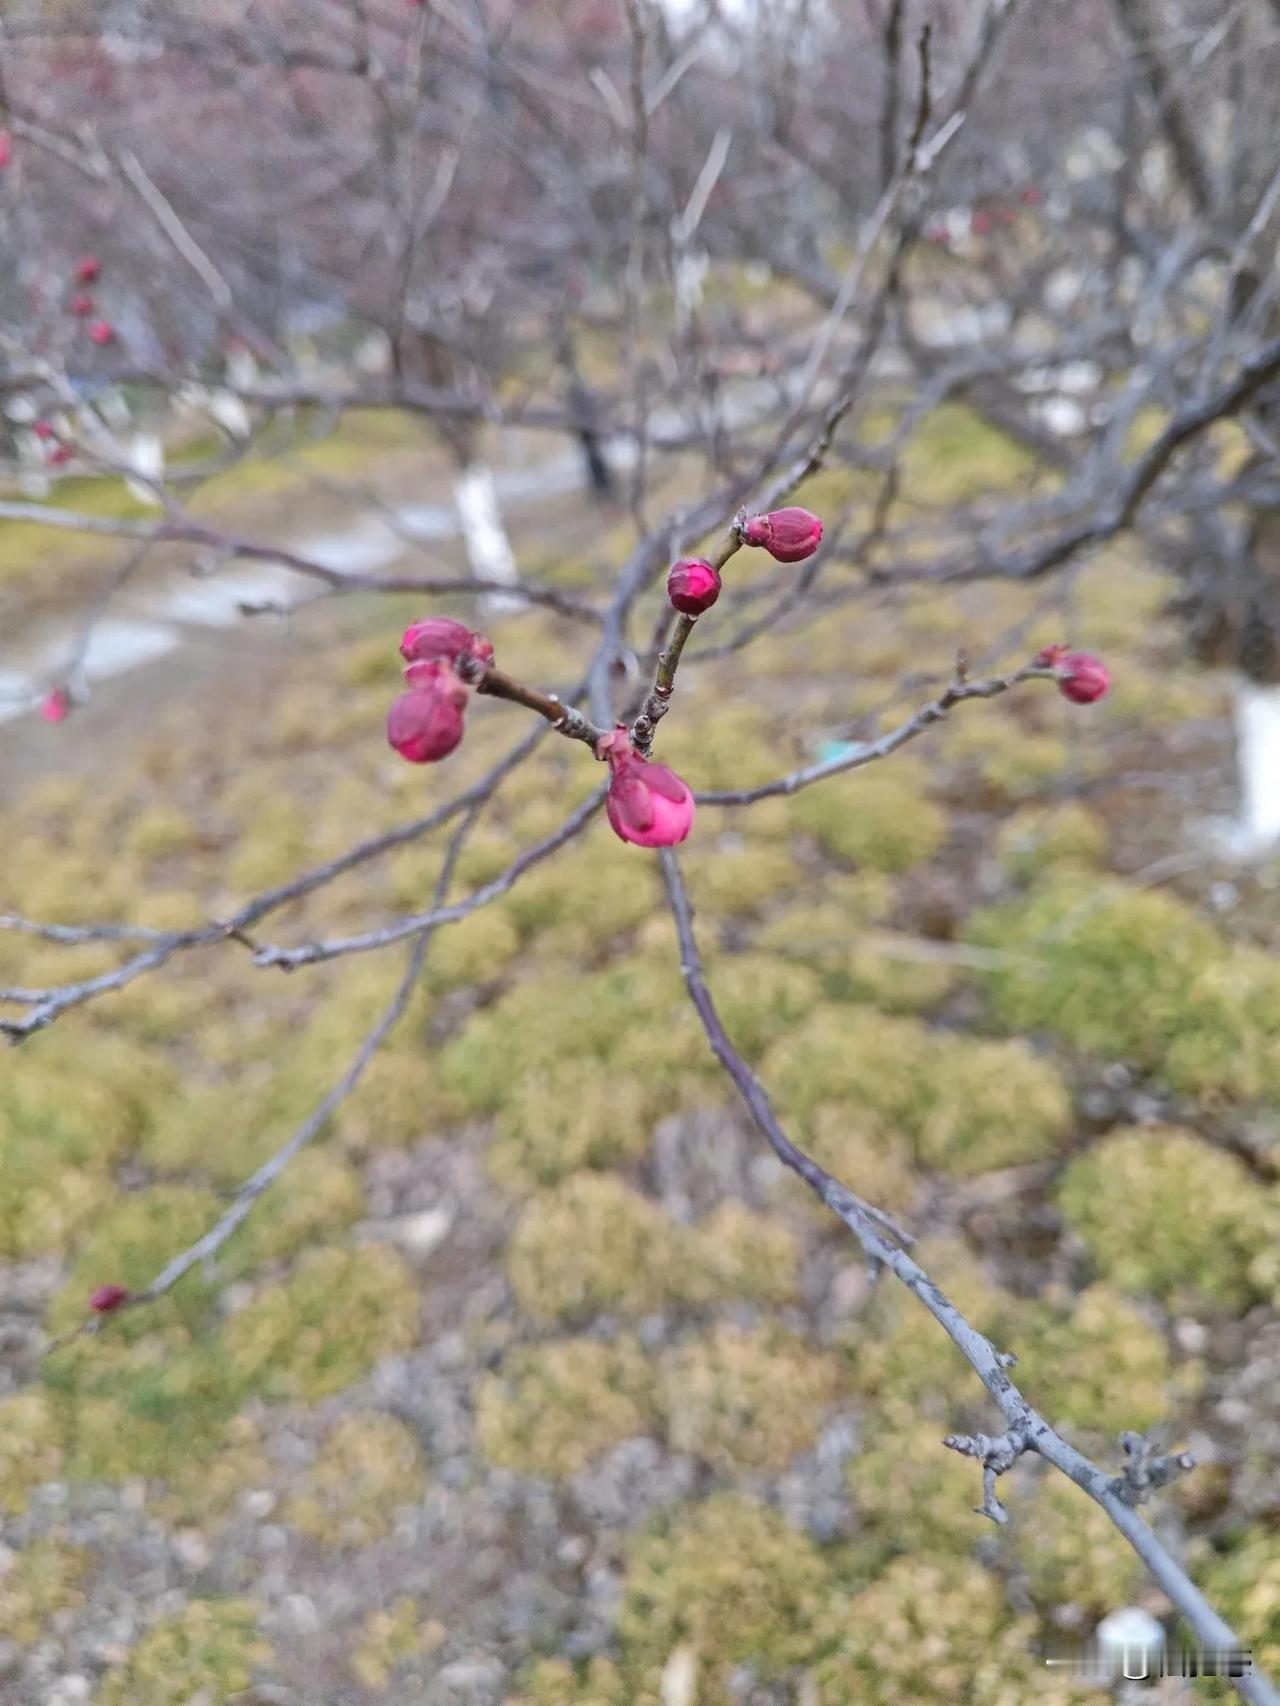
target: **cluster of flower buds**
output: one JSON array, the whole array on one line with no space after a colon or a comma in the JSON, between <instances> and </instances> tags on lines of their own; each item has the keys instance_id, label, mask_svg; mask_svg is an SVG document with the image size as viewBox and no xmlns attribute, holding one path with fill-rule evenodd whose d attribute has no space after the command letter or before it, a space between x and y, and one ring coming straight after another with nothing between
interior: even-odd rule
<instances>
[{"instance_id":1,"label":"cluster of flower buds","mask_svg":"<svg viewBox=\"0 0 1280 1706\"><path fill-rule=\"evenodd\" d=\"M405 632L399 649L407 665L404 673L409 690L395 701L388 715L387 734L389 744L410 763L431 763L444 758L455 749L463 737L466 706L477 679L494 660L494 648L486 637L449 618L437 617L414 623Z\"/></svg>"},{"instance_id":2,"label":"cluster of flower buds","mask_svg":"<svg viewBox=\"0 0 1280 1706\"><path fill-rule=\"evenodd\" d=\"M1037 666L1052 669L1060 692L1069 701L1079 704L1093 703L1106 695L1111 687L1110 672L1100 659L1091 654L1071 651L1064 643L1045 647L1033 660Z\"/></svg>"},{"instance_id":3,"label":"cluster of flower buds","mask_svg":"<svg viewBox=\"0 0 1280 1706\"><path fill-rule=\"evenodd\" d=\"M819 518L803 508L787 507L782 509L751 517L743 522L740 529L740 536L745 544L763 548L778 561L788 563L804 560L816 552L823 536L823 523Z\"/></svg>"},{"instance_id":4,"label":"cluster of flower buds","mask_svg":"<svg viewBox=\"0 0 1280 1706\"><path fill-rule=\"evenodd\" d=\"M596 755L609 763L611 775L605 808L610 825L622 840L644 847L667 847L685 841L695 817L695 800L686 783L670 768L647 758L635 749L626 726L621 724L596 744Z\"/></svg>"},{"instance_id":5,"label":"cluster of flower buds","mask_svg":"<svg viewBox=\"0 0 1280 1706\"><path fill-rule=\"evenodd\" d=\"M810 512L798 507L787 507L745 519L738 526L738 536L744 544L764 548L778 561L788 563L802 561L815 553L823 536L823 522ZM696 618L716 603L722 590L721 574L713 563L701 558L681 558L670 568L667 580L668 601L678 612Z\"/></svg>"}]
</instances>

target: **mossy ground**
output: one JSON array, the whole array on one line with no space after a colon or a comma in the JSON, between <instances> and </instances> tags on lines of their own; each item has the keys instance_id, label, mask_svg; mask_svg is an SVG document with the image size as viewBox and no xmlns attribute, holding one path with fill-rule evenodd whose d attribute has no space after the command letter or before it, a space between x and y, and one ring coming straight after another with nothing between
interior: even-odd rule
<instances>
[{"instance_id":1,"label":"mossy ground","mask_svg":"<svg viewBox=\"0 0 1280 1706\"><path fill-rule=\"evenodd\" d=\"M8 1057L0 1092L0 1260L31 1297L20 1377L0 1398L0 1509L13 1529L14 1562L0 1577L0 1638L34 1649L38 1623L98 1641L93 1605L130 1554L120 1537L74 1526L95 1499L136 1514L166 1571L204 1547L205 1569L97 1664L99 1706L230 1698L262 1679L314 1699L389 1700L450 1664L488 1654L512 1699L659 1704L685 1674L700 1704L734 1699L743 1675L822 1699L1013 1702L1041 1696L1031 1643L1071 1606L1092 1614L1134 1593L1131 1563L1066 1482L1011 1485L1009 1544L984 1549L977 1473L939 1444L951 1428L993 1428L978 1386L932 1320L887 1278L868 1293L858 1252L764 1154L716 1066L685 996L655 862L595 822L575 844L434 945L421 988L359 1090L259 1205L215 1266L197 1266L160 1306L124 1313L41 1361L35 1332L71 1329L98 1283L143 1284L223 1211L229 1191L280 1146L342 1072L396 986L399 958L361 955L287 979L256 969L239 943L199 951L74 1014ZM1121 1428L1207 1426L1194 1330L1280 1302L1274 1171L1240 1158L1242 1131L1267 1132L1280 1086L1276 977L1262 891L1245 893L1240 930L1209 907L1207 881L1155 887L1137 873L1180 841L1177 821L1098 784L1130 763L1181 770L1169 729L1218 715L1202 679L1170 664L1159 580L1103 562L1079 578L1074 643L1107 648L1115 701L1077 712L1041 684L993 705L965 706L901 757L749 811L704 807L683 855L715 999L786 1125L851 1186L914 1223L925 1267L1019 1365L1028 1392L1065 1431L1110 1463ZM382 745L380 721L397 687L397 603L310 612L232 694L175 696L157 727L85 770L80 721L40 735L48 773L8 808L3 904L41 918L197 922L430 808L484 772L527 728L507 707L477 702L465 746L438 771L403 766ZM970 589L831 608L815 626L768 635L747 697L740 658L698 665L698 631L660 751L700 788L751 786L793 770L829 732L886 705L882 728L926 697L904 675L944 677L959 645L984 656L1047 625L1031 591ZM587 754L551 736L486 809L457 868L455 897L498 875L599 780ZM442 865L439 843L410 840L255 927L277 942L362 929L428 902ZM1003 440L946 411L908 469L921 515L1027 471ZM498 626L501 662L548 685L569 683L591 640L539 617ZM119 956L0 932L0 983L32 984L94 974ZM1207 1567L1250 1635L1270 1640L1274 1618L1240 1563L1270 1544L1263 1531L1216 1544ZM1178 1116L1088 1098L1117 1067ZM607 1558L618 1587L607 1616L579 1619ZM810 502L860 502L857 481L820 475ZM253 1585L264 1526L280 1559L261 1596ZM759 561L721 601L781 584ZM288 1622L302 1599L319 1607L311 1635ZM591 583L595 560L556 573ZM414 1243L435 1214L443 1242Z\"/></svg>"}]
</instances>

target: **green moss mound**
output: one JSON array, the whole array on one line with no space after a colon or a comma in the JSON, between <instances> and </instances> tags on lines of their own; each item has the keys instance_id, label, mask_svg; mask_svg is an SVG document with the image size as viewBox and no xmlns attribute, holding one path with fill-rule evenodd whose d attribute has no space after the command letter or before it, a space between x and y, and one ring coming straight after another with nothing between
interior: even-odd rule
<instances>
[{"instance_id":1,"label":"green moss mound","mask_svg":"<svg viewBox=\"0 0 1280 1706\"><path fill-rule=\"evenodd\" d=\"M482 1380L476 1399L477 1427L482 1448L492 1463L524 1473L560 1478L573 1475L606 1450L628 1438L649 1433L656 1420L653 1368L635 1340L626 1337L613 1343L580 1338L521 1349L507 1358L500 1372Z\"/></svg>"},{"instance_id":2,"label":"green moss mound","mask_svg":"<svg viewBox=\"0 0 1280 1706\"><path fill-rule=\"evenodd\" d=\"M1071 1108L1066 1088L1056 1069L1020 1043L975 1041L863 1008L824 1006L769 1051L764 1064L764 1079L773 1086L785 1117L798 1118L803 1131L817 1106L833 1103L845 1106L860 1119L899 1133L909 1142L917 1163L961 1176L1035 1160L1052 1153L1069 1126Z\"/></svg>"},{"instance_id":3,"label":"green moss mound","mask_svg":"<svg viewBox=\"0 0 1280 1706\"><path fill-rule=\"evenodd\" d=\"M124 1665L106 1676L95 1706L186 1706L203 1692L212 1700L224 1701L249 1688L256 1670L271 1658L271 1649L258 1633L258 1609L250 1600L197 1600L189 1602L181 1611L156 1623L134 1647Z\"/></svg>"},{"instance_id":4,"label":"green moss mound","mask_svg":"<svg viewBox=\"0 0 1280 1706\"><path fill-rule=\"evenodd\" d=\"M1249 1273L1252 1265L1280 1236L1275 1204L1236 1158L1214 1149L1191 1132L1177 1128L1131 1128L1115 1131L1069 1165L1058 1188L1058 1202L1068 1223L1082 1239L1099 1273L1128 1293L1153 1295L1175 1307L1243 1309L1258 1293Z\"/></svg>"}]
</instances>

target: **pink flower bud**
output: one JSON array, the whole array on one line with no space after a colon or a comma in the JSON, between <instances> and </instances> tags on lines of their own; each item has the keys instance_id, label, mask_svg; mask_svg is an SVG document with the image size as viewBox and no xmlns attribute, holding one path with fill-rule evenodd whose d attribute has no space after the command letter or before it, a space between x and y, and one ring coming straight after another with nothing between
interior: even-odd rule
<instances>
[{"instance_id":1,"label":"pink flower bud","mask_svg":"<svg viewBox=\"0 0 1280 1706\"><path fill-rule=\"evenodd\" d=\"M1028 185L1022 190L1021 199L1024 205L1033 207L1041 205L1043 201L1043 195L1040 189L1035 185Z\"/></svg>"},{"instance_id":2,"label":"pink flower bud","mask_svg":"<svg viewBox=\"0 0 1280 1706\"><path fill-rule=\"evenodd\" d=\"M463 657L472 658L482 664L491 664L494 659L494 647L486 637L469 629L462 623L446 617L435 617L412 623L405 633L400 646L401 655L410 663L432 660L445 660L452 663Z\"/></svg>"},{"instance_id":3,"label":"pink flower bud","mask_svg":"<svg viewBox=\"0 0 1280 1706\"><path fill-rule=\"evenodd\" d=\"M46 461L48 466L57 468L65 466L71 461L73 453L70 446L60 443L55 445L47 452Z\"/></svg>"},{"instance_id":4,"label":"pink flower bud","mask_svg":"<svg viewBox=\"0 0 1280 1706\"><path fill-rule=\"evenodd\" d=\"M98 319L91 322L88 328L88 335L91 342L100 347L106 346L113 342L115 336L114 329L106 320Z\"/></svg>"},{"instance_id":5,"label":"pink flower bud","mask_svg":"<svg viewBox=\"0 0 1280 1706\"><path fill-rule=\"evenodd\" d=\"M945 224L936 224L927 228L924 234L926 241L936 245L947 246L950 242L950 232Z\"/></svg>"},{"instance_id":6,"label":"pink flower bud","mask_svg":"<svg viewBox=\"0 0 1280 1706\"><path fill-rule=\"evenodd\" d=\"M32 429L36 437L44 442L56 438L56 430L51 423L43 419L39 419L33 423Z\"/></svg>"},{"instance_id":7,"label":"pink flower bud","mask_svg":"<svg viewBox=\"0 0 1280 1706\"><path fill-rule=\"evenodd\" d=\"M88 292L82 291L74 294L70 299L69 308L71 313L82 318L90 315L94 312L95 298Z\"/></svg>"},{"instance_id":8,"label":"pink flower bud","mask_svg":"<svg viewBox=\"0 0 1280 1706\"><path fill-rule=\"evenodd\" d=\"M984 209L976 209L971 214L970 225L971 235L978 237L989 235L993 227L993 218L990 212Z\"/></svg>"},{"instance_id":9,"label":"pink flower bud","mask_svg":"<svg viewBox=\"0 0 1280 1706\"><path fill-rule=\"evenodd\" d=\"M118 1284L107 1284L96 1289L92 1294L90 1300L91 1309L100 1314L109 1313L117 1309L130 1298L131 1294L128 1288Z\"/></svg>"},{"instance_id":10,"label":"pink flower bud","mask_svg":"<svg viewBox=\"0 0 1280 1706\"><path fill-rule=\"evenodd\" d=\"M667 766L649 760L632 747L627 729L621 725L597 744L597 756L607 759L612 772L605 810L613 830L622 840L645 847L666 847L685 841L696 815L693 796L685 782Z\"/></svg>"},{"instance_id":11,"label":"pink flower bud","mask_svg":"<svg viewBox=\"0 0 1280 1706\"><path fill-rule=\"evenodd\" d=\"M667 588L670 602L675 609L687 615L696 616L713 606L719 597L722 583L720 574L710 562L698 559L681 559L672 566L668 573Z\"/></svg>"},{"instance_id":12,"label":"pink flower bud","mask_svg":"<svg viewBox=\"0 0 1280 1706\"><path fill-rule=\"evenodd\" d=\"M1073 703L1086 704L1099 700L1107 694L1111 685L1110 673L1100 659L1088 653L1066 653L1054 665L1060 693Z\"/></svg>"},{"instance_id":13,"label":"pink flower bud","mask_svg":"<svg viewBox=\"0 0 1280 1706\"><path fill-rule=\"evenodd\" d=\"M5 130L0 130L0 169L8 166L12 157L12 139L10 133Z\"/></svg>"},{"instance_id":14,"label":"pink flower bud","mask_svg":"<svg viewBox=\"0 0 1280 1706\"><path fill-rule=\"evenodd\" d=\"M820 519L807 510L796 507L789 507L747 519L742 529L742 537L747 544L765 548L779 562L795 562L808 558L816 551L823 535L823 525Z\"/></svg>"},{"instance_id":15,"label":"pink flower bud","mask_svg":"<svg viewBox=\"0 0 1280 1706\"><path fill-rule=\"evenodd\" d=\"M388 715L387 734L389 744L409 762L426 763L438 761L453 751L462 739L468 689L456 679L444 662L423 661L413 665L414 678L411 690L395 701Z\"/></svg>"},{"instance_id":16,"label":"pink flower bud","mask_svg":"<svg viewBox=\"0 0 1280 1706\"><path fill-rule=\"evenodd\" d=\"M97 280L101 272L101 263L98 257L92 254L85 254L78 259L73 270L76 281L82 284L88 284Z\"/></svg>"},{"instance_id":17,"label":"pink flower bud","mask_svg":"<svg viewBox=\"0 0 1280 1706\"><path fill-rule=\"evenodd\" d=\"M70 696L64 688L55 688L48 693L40 705L40 716L47 722L56 724L65 721L70 714L72 707Z\"/></svg>"}]
</instances>

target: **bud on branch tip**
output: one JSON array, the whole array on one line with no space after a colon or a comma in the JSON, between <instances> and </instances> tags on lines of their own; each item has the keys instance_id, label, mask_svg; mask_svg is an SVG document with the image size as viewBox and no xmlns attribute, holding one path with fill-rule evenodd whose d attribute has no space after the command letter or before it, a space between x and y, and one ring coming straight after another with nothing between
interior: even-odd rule
<instances>
[{"instance_id":1,"label":"bud on branch tip","mask_svg":"<svg viewBox=\"0 0 1280 1706\"><path fill-rule=\"evenodd\" d=\"M90 1298L90 1307L95 1313L106 1314L115 1310L128 1300L131 1294L128 1288L118 1284L108 1284L95 1289Z\"/></svg>"},{"instance_id":2,"label":"bud on branch tip","mask_svg":"<svg viewBox=\"0 0 1280 1706\"><path fill-rule=\"evenodd\" d=\"M806 559L817 550L823 535L823 522L804 508L788 507L746 519L741 528L741 537L746 544L765 548L778 562L794 562Z\"/></svg>"},{"instance_id":3,"label":"bud on branch tip","mask_svg":"<svg viewBox=\"0 0 1280 1706\"><path fill-rule=\"evenodd\" d=\"M621 724L612 733L603 737L596 746L597 757L608 761L612 773L606 800L606 813L611 826L621 839L641 847L666 847L685 841L695 816L694 798L686 783L667 766L649 760L633 748L628 730Z\"/></svg>"},{"instance_id":4,"label":"bud on branch tip","mask_svg":"<svg viewBox=\"0 0 1280 1706\"><path fill-rule=\"evenodd\" d=\"M451 754L463 737L468 688L454 676L446 664L439 661L423 661L412 664L406 674L412 689L394 702L388 715L387 728L388 743L407 761L415 763L435 762Z\"/></svg>"},{"instance_id":5,"label":"bud on branch tip","mask_svg":"<svg viewBox=\"0 0 1280 1706\"><path fill-rule=\"evenodd\" d=\"M713 606L719 597L722 584L720 574L710 562L700 559L680 559L669 570L667 585L669 601L676 610L686 615L697 616Z\"/></svg>"},{"instance_id":6,"label":"bud on branch tip","mask_svg":"<svg viewBox=\"0 0 1280 1706\"><path fill-rule=\"evenodd\" d=\"M1061 694L1072 703L1085 704L1099 700L1109 692L1111 684L1110 672L1100 659L1091 654L1071 651L1064 645L1054 645L1043 649L1034 660L1036 665L1052 669Z\"/></svg>"}]
</instances>

